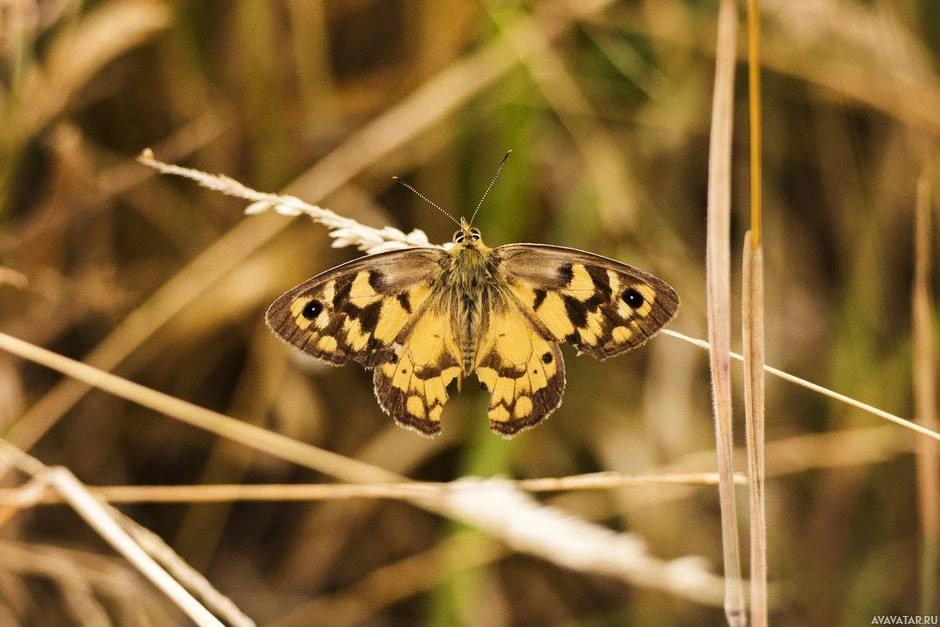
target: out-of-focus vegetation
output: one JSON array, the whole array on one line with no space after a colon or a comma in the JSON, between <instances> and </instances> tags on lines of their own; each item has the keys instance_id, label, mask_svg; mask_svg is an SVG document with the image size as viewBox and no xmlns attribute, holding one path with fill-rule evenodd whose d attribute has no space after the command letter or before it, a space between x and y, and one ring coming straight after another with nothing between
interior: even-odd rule
<instances>
[{"instance_id":1,"label":"out-of-focus vegetation","mask_svg":"<svg viewBox=\"0 0 940 627\"><path fill-rule=\"evenodd\" d=\"M161 159L231 176L259 190L283 190L370 225L425 229L434 241L448 240L454 225L389 179L396 173L454 213L470 213L507 147L515 153L477 219L488 245L531 240L589 249L654 272L677 287L684 304L673 329L704 337L704 217L717 3L670 0L523 3L451 0L104 1L4 0L0 2L0 330L200 405L420 480L449 481L467 474L548 477L603 470L634 473L715 469L707 363L702 351L665 336L629 355L602 364L567 352L568 386L563 406L543 425L507 443L486 431L484 394L471 384L449 401L442 438L430 441L396 428L374 403L370 376L355 364L336 369L296 358L263 327L263 310L280 292L354 254L331 249L322 227L276 215L242 217L244 204L180 180L157 176L132 159L150 145ZM918 176L927 169L940 129L940 4L921 1L763 0L764 219L767 357L778 367L903 416L913 416L911 307L913 216ZM259 624L724 624L722 610L506 551L485 537L396 500L127 506L121 509L160 535ZM778 625L869 625L874 615L919 613L923 599L914 438L909 432L791 385L768 379L768 524L772 622ZM84 390L46 370L0 353L0 425L11 441L93 485L318 482L326 478L224 441L102 392ZM183 622L172 606L63 506L41 506L5 519L0 547L0 622L43 624L108 618L121 625ZM543 499L579 516L639 534L659 558L703 555L717 570L722 562L716 487L659 487L571 493ZM739 249L747 219L747 105L743 63L738 74L733 238Z\"/></svg>"}]
</instances>

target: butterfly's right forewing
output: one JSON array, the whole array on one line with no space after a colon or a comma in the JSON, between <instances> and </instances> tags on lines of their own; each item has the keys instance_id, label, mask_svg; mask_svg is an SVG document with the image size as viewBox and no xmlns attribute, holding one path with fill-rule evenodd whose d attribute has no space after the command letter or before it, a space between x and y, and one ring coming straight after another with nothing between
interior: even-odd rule
<instances>
[{"instance_id":1,"label":"butterfly's right forewing","mask_svg":"<svg viewBox=\"0 0 940 627\"><path fill-rule=\"evenodd\" d=\"M679 305L678 296L673 288L659 278L631 266L587 252L563 247L534 244L510 244L495 249L494 254L511 292L525 312L555 340L570 343L580 351L599 359L605 359L640 346L652 337L675 316Z\"/></svg>"}]
</instances>

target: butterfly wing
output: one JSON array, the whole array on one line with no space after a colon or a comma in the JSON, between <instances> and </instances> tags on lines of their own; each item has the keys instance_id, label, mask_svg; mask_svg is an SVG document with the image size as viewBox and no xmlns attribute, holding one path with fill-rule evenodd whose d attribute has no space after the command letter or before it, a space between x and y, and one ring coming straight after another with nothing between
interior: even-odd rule
<instances>
[{"instance_id":1,"label":"butterfly wing","mask_svg":"<svg viewBox=\"0 0 940 627\"><path fill-rule=\"evenodd\" d=\"M424 309L447 253L435 248L413 248L366 256L341 265L314 277L283 294L268 308L265 321L279 337L301 350L336 365L354 360L370 368L394 358L393 345L415 316Z\"/></svg>"},{"instance_id":2,"label":"butterfly wing","mask_svg":"<svg viewBox=\"0 0 940 627\"><path fill-rule=\"evenodd\" d=\"M499 270L507 283L507 288L525 312L549 332L551 339L571 343L578 351L602 360L640 346L654 335L675 316L679 305L678 296L673 288L663 281L645 272L611 259L574 249L539 244L513 244L499 247L494 250Z\"/></svg>"},{"instance_id":3,"label":"butterfly wing","mask_svg":"<svg viewBox=\"0 0 940 627\"><path fill-rule=\"evenodd\" d=\"M349 262L319 275L290 290L275 301L267 311L266 321L275 333L293 346L336 365L352 360L375 369L373 376L376 396L381 407L401 425L427 435L440 432L440 415L447 396L446 388L460 373L461 354L454 340L449 317L441 306L439 279L443 264L449 257L445 251L429 248L415 248L372 255Z\"/></svg>"},{"instance_id":4,"label":"butterfly wing","mask_svg":"<svg viewBox=\"0 0 940 627\"><path fill-rule=\"evenodd\" d=\"M496 299L488 314L486 327L482 334L474 364L475 371L482 386L491 393L488 413L491 430L510 438L521 430L535 426L559 406L565 388L565 375L563 358L558 344L546 329L524 312L511 296L505 295L504 299Z\"/></svg>"},{"instance_id":5,"label":"butterfly wing","mask_svg":"<svg viewBox=\"0 0 940 627\"><path fill-rule=\"evenodd\" d=\"M462 373L462 354L453 333L451 318L438 289L430 298L428 305L417 316L413 323L401 331L394 345L394 357L375 368L373 377L376 396L381 407L401 426L414 430L423 435L434 436L441 431L440 418L444 403L448 398L446 387Z\"/></svg>"}]
</instances>

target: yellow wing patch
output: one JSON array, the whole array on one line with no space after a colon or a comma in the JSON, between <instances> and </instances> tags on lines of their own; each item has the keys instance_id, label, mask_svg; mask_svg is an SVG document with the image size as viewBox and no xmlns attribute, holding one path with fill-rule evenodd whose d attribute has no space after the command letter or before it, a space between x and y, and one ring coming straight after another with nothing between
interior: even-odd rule
<instances>
[{"instance_id":1,"label":"yellow wing patch","mask_svg":"<svg viewBox=\"0 0 940 627\"><path fill-rule=\"evenodd\" d=\"M488 413L491 429L507 437L535 425L560 405L565 383L563 358L557 343L543 337L543 333L512 303L503 310L490 312L487 329L480 342L474 362L474 369L482 387L491 393Z\"/></svg>"},{"instance_id":2,"label":"yellow wing patch","mask_svg":"<svg viewBox=\"0 0 940 627\"><path fill-rule=\"evenodd\" d=\"M444 404L448 398L447 387L455 379L461 376L460 351L453 334L450 318L432 305L419 318L394 348L395 355L391 360L376 367L373 376L376 397L384 411L394 418L397 423L425 435L435 435L441 430L440 419Z\"/></svg>"}]
</instances>

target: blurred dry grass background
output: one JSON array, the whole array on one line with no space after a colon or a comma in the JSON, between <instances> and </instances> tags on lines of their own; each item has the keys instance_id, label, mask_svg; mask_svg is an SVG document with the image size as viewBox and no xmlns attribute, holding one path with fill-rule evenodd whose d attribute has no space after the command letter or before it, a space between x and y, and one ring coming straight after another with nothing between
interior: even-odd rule
<instances>
[{"instance_id":1,"label":"blurred dry grass background","mask_svg":"<svg viewBox=\"0 0 940 627\"><path fill-rule=\"evenodd\" d=\"M396 173L457 214L472 209L505 148L515 153L477 220L489 245L534 240L589 249L655 272L677 287L684 302L674 329L704 337L704 246L707 161L717 1L621 2L318 1L1 0L0 19L0 330L231 416L420 480L449 481L467 474L546 478L595 471L713 471L715 466L707 360L699 350L664 336L629 356L602 364L568 355L568 388L562 408L540 427L508 443L486 432L484 395L469 385L447 405L443 437L428 441L396 428L375 404L368 375L355 365L337 369L296 359L263 327L263 310L281 291L354 254L330 249L324 230L304 218L241 215L243 203L139 167L132 158L148 145L163 159L233 176L256 189L288 192L370 225L425 229L434 241L447 241L453 228L441 215L389 181ZM929 164L940 129L940 5L929 1L763 0L764 246L767 357L774 365L900 415L914 416L911 287L914 277L914 213L920 174L928 215L936 205ZM478 533L397 500L125 505L121 509L160 537L261 624L724 624L721 610L512 552ZM773 625L867 625L876 614L916 614L936 588L922 569L913 435L788 384L767 380L767 505ZM49 371L0 353L0 419L6 436L48 464L63 464L89 485L318 482L325 477L217 438L100 391L89 392ZM184 619L65 506L31 508L6 521L0 541L0 621L24 624L170 624ZM661 559L703 554L717 570L722 561L717 493L714 487L655 486L543 497L576 515L637 533ZM748 200L745 68L738 65L732 239L739 256ZM921 221L921 236L936 249L938 220ZM734 257L734 302L738 306L740 257ZM928 370L926 394L937 394Z\"/></svg>"}]
</instances>

